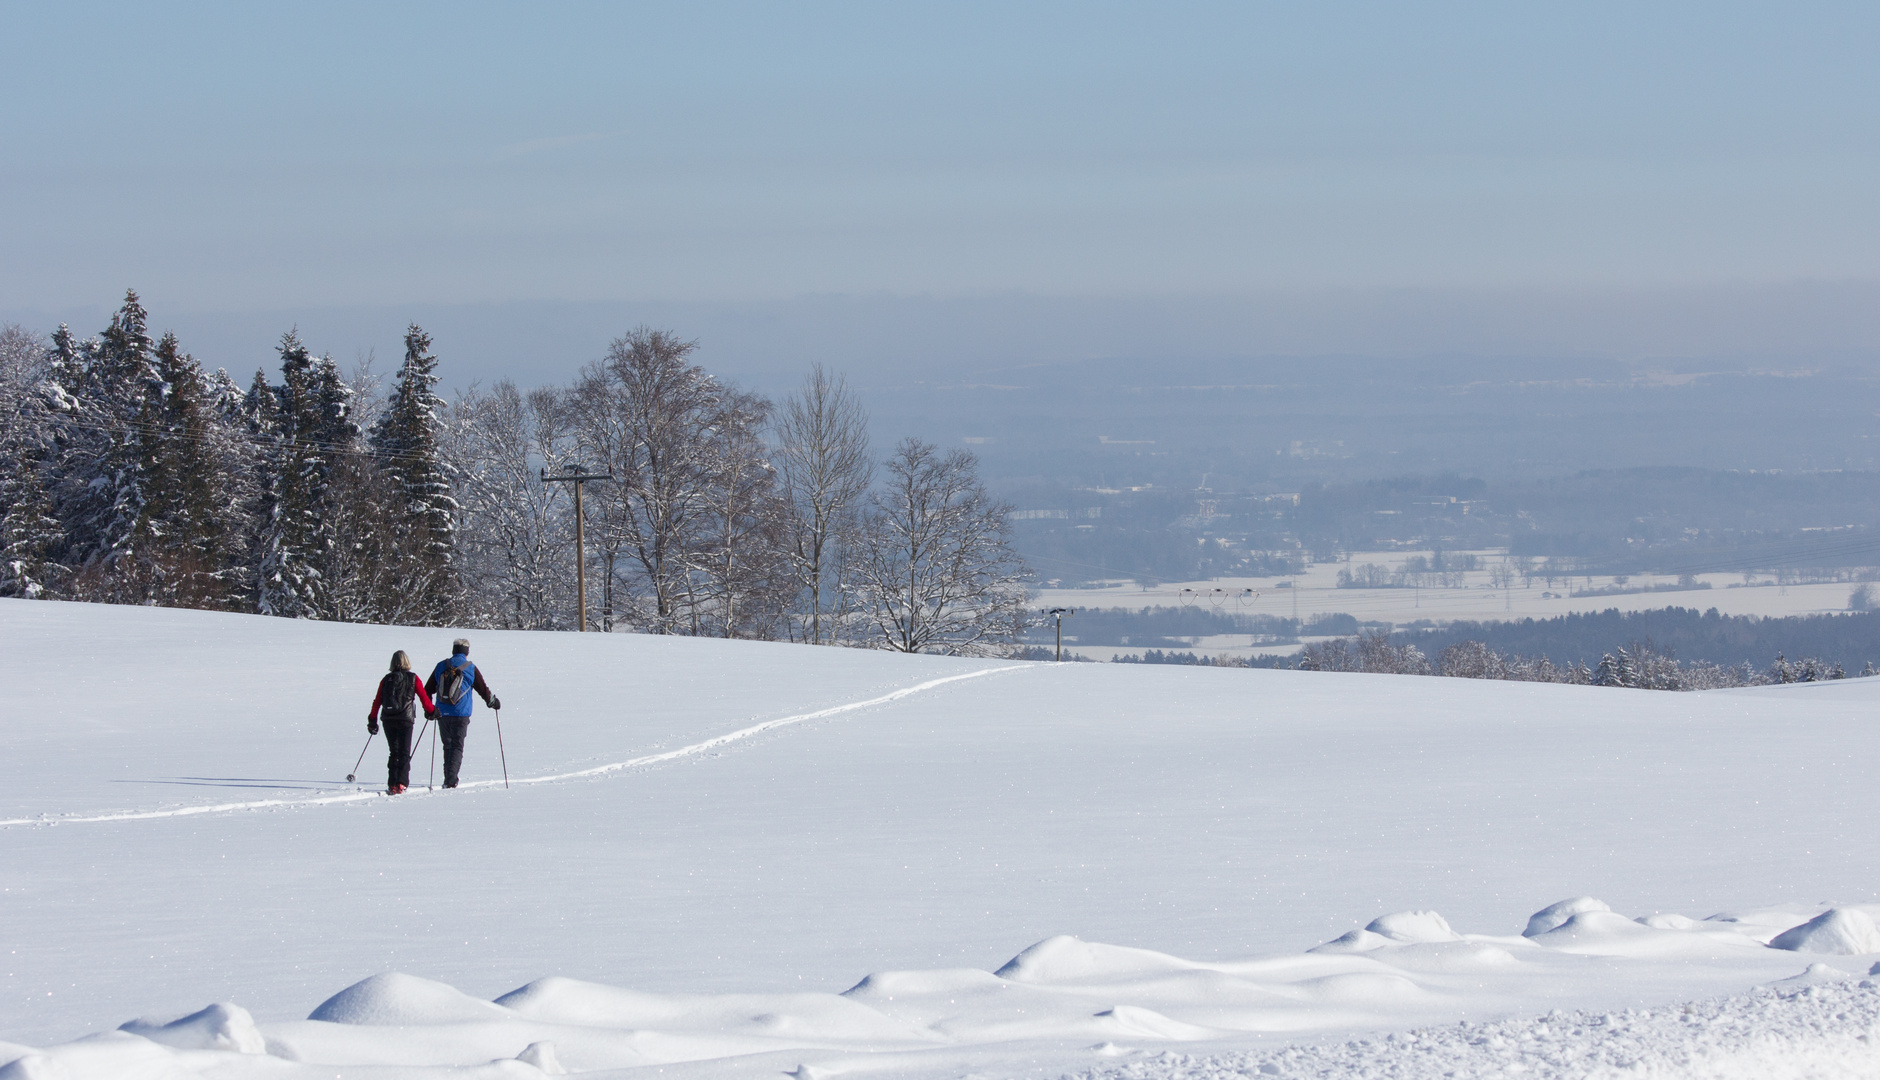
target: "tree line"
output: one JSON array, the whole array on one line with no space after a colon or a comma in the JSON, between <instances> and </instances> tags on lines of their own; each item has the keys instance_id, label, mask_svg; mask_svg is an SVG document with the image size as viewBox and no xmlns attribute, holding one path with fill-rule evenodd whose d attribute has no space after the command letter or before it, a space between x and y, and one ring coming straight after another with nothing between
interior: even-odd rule
<instances>
[{"instance_id":1,"label":"tree line","mask_svg":"<svg viewBox=\"0 0 1880 1080\"><path fill-rule=\"evenodd\" d=\"M1620 642L1654 642L1658 651L1686 662L1702 661L1737 668L1747 659L1762 665L1778 654L1819 657L1830 667L1838 661L1851 671L1880 656L1880 614L1864 612L1786 616L1723 615L1714 607L1707 610L1676 606L1627 612L1612 608L1539 619L1528 618L1499 621L1458 621L1431 627L1406 627L1395 632L1395 641L1414 644L1433 657L1452 644L1467 640L1479 641L1503 655L1552 656L1556 663L1576 662L1592 669Z\"/></svg>"},{"instance_id":2,"label":"tree line","mask_svg":"<svg viewBox=\"0 0 1880 1080\"><path fill-rule=\"evenodd\" d=\"M552 477L571 469L610 477L586 484L584 514L590 609L603 629L869 646L916 652L985 654L1008 651L1026 623L1026 567L1010 546L1006 506L981 484L974 455L909 438L877 461L860 401L839 375L813 368L798 392L777 403L716 378L693 361L697 343L644 326L618 338L569 385L522 390L507 380L442 399L432 339L415 324L405 333L403 360L387 382L364 364L348 374L289 330L278 343L279 381L259 370L246 387L186 354L173 334L152 337L148 314L132 291L101 334L82 339L63 326L47 340L11 325L0 336L0 548L0 596L189 607L352 622L564 630L576 624L573 492Z\"/></svg>"},{"instance_id":3,"label":"tree line","mask_svg":"<svg viewBox=\"0 0 1880 1080\"><path fill-rule=\"evenodd\" d=\"M1558 683L1651 690L1698 690L1845 679L1847 675L1841 664L1813 658L1791 661L1779 652L1770 666L1762 670L1746 661L1733 667L1702 660L1678 660L1647 641L1636 641L1603 653L1595 665L1574 661L1558 665L1545 656L1506 655L1477 640L1463 640L1444 647L1432 660L1415 644L1395 641L1381 629L1352 639L1339 638L1312 644L1302 650L1294 666L1302 670L1346 671ZM1868 664L1861 675L1874 675L1873 664Z\"/></svg>"},{"instance_id":4,"label":"tree line","mask_svg":"<svg viewBox=\"0 0 1880 1080\"><path fill-rule=\"evenodd\" d=\"M1416 645L1393 640L1387 632L1381 630L1309 644L1295 658L1273 655L1242 658L1150 649L1139 655L1119 655L1114 662L1244 668L1293 668L1299 670L1409 675L1556 683L1650 690L1698 690L1839 680L1849 677L1841 664L1810 657L1792 661L1780 653L1766 670L1746 662L1732 667L1704 661L1681 661L1660 651L1653 643L1636 641L1604 653L1595 666L1572 660L1558 665L1547 657L1504 654L1479 641L1463 640L1444 647L1433 659ZM1864 678L1877 673L1871 662L1859 674Z\"/></svg>"}]
</instances>

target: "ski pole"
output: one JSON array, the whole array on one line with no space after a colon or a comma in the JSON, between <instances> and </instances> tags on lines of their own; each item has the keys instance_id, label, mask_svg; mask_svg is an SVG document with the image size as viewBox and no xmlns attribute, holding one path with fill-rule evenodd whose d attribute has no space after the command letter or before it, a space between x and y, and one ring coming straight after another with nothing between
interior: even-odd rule
<instances>
[{"instance_id":1,"label":"ski pole","mask_svg":"<svg viewBox=\"0 0 1880 1080\"><path fill-rule=\"evenodd\" d=\"M438 740L435 736L433 739L433 750L431 766L431 775L427 790L434 790L435 786L436 758L436 752Z\"/></svg>"},{"instance_id":2,"label":"ski pole","mask_svg":"<svg viewBox=\"0 0 1880 1080\"><path fill-rule=\"evenodd\" d=\"M505 786L507 790L509 786L506 765L506 751L503 746L503 741L500 723L500 709L494 709L493 713L495 717L499 740L499 755L501 756Z\"/></svg>"},{"instance_id":3,"label":"ski pole","mask_svg":"<svg viewBox=\"0 0 1880 1080\"><path fill-rule=\"evenodd\" d=\"M347 774L346 781L350 783L355 781L357 770L362 762L364 755L376 733L369 733L368 739L363 747L358 759L355 764L355 769Z\"/></svg>"},{"instance_id":4,"label":"ski pole","mask_svg":"<svg viewBox=\"0 0 1880 1080\"><path fill-rule=\"evenodd\" d=\"M430 718L426 718L423 723L416 739L413 743L408 754L408 758L415 755L416 750L422 745L424 736L431 722Z\"/></svg>"}]
</instances>

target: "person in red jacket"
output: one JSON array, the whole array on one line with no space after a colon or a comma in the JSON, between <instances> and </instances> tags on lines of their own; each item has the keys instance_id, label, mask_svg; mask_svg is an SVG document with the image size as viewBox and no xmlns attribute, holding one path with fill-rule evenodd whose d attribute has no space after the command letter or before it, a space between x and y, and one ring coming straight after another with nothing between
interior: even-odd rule
<instances>
[{"instance_id":1,"label":"person in red jacket","mask_svg":"<svg viewBox=\"0 0 1880 1080\"><path fill-rule=\"evenodd\" d=\"M395 796L408 789L411 740L421 701L423 714L428 720L436 717L436 709L422 681L413 673L408 655L401 649L392 655L389 672L381 680L369 713L367 726L370 734L377 734L382 708L385 735L389 749L388 766L388 793Z\"/></svg>"}]
</instances>

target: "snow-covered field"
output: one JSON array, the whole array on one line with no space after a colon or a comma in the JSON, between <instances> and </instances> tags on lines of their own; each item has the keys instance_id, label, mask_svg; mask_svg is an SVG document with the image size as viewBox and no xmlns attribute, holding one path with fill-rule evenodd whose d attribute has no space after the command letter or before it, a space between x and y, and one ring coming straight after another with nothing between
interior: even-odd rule
<instances>
[{"instance_id":1,"label":"snow-covered field","mask_svg":"<svg viewBox=\"0 0 1880 1080\"><path fill-rule=\"evenodd\" d=\"M652 1076L1465 1076L1856 1076L1880 1073L1880 991L1861 978L1875 961L1880 679L1691 694L1389 676L954 660L745 642L479 632L472 653L505 703L506 790L489 713L473 723L465 789L380 797L381 741L349 787L372 687L394 647L434 663L453 633L1 600L7 710L0 731L0 1076L527 1076L560 1069Z\"/></svg>"},{"instance_id":2,"label":"snow-covered field","mask_svg":"<svg viewBox=\"0 0 1880 1080\"><path fill-rule=\"evenodd\" d=\"M1709 588L1678 589L1675 576L1634 575L1622 583L1610 576L1554 581L1516 579L1511 589L1495 587L1489 570L1505 557L1498 551L1471 552L1484 568L1459 575L1462 583L1454 588L1338 588L1337 573L1368 562L1394 569L1416 552L1353 552L1349 560L1313 564L1297 575L1275 578L1225 578L1144 586L1129 582L1106 588L1046 589L1037 594L1037 607L1142 609L1186 606L1232 614L1259 614L1306 619L1325 614L1349 614L1361 621L1402 625L1419 621L1547 619L1611 609L1629 612L1681 607L1705 610L1714 607L1723 615L1792 616L1845 612L1856 583L1779 584L1767 575L1756 575L1748 585L1743 574L1700 574L1695 580ZM1249 635L1225 635L1196 640L1192 650L1207 655L1245 656L1295 653L1300 646L1251 645ZM1142 649L1076 642L1075 616L1066 620L1067 650L1099 661ZM1570 595L1588 589L1639 589L1654 585L1653 591L1625 591L1604 595Z\"/></svg>"}]
</instances>

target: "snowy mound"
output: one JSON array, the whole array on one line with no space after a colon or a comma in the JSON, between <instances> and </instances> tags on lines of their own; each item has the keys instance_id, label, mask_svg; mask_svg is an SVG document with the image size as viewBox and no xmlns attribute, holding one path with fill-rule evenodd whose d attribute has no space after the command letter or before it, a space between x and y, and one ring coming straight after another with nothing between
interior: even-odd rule
<instances>
[{"instance_id":1,"label":"snowy mound","mask_svg":"<svg viewBox=\"0 0 1880 1080\"><path fill-rule=\"evenodd\" d=\"M849 1041L862 1044L904 1041L929 1042L931 1037L848 996L829 993L688 995L651 993L558 977L539 979L496 999L495 1003L519 1018L542 1023L571 1026L714 1033L770 1039L803 1038L818 1042ZM956 991L961 986L957 980L931 979L916 988L910 978L901 988L903 997L922 992L933 993L937 984ZM999 983L989 972L973 972L986 983Z\"/></svg>"},{"instance_id":2,"label":"snowy mound","mask_svg":"<svg viewBox=\"0 0 1880 1080\"><path fill-rule=\"evenodd\" d=\"M778 1062L776 1071L807 1078L887 1068L919 1080L975 1072L1007 1055L1085 1055L1090 1062L1127 1057L1180 1076L1187 1060L1169 1049L1265 1034L1388 1028L1507 1009L1509 1003L1609 993L1611 983L1664 978L1700 958L1728 977L1808 993L1849 988L1856 977L1817 963L1797 976L1790 953L1764 948L1757 936L1768 912L1731 922L1655 927L1608 910L1588 907L1534 938L1469 935L1428 910L1382 915L1349 936L1376 947L1356 952L1329 949L1235 961L1202 962L1150 950L1055 936L1026 948L995 973L977 969L904 970L873 973L846 992L679 994L636 990L559 977L537 979L489 1003L441 983L392 972L360 981L328 999L305 1021L257 1024L240 1008L220 1004L173 1022L135 1021L119 1031L38 1051L18 1046L0 1080L105 1080L126 1075L192 1075L180 1054L219 1054L213 1074L226 1080L269 1080L284 1060L308 1067L368 1066L471 1076L624 1070L698 1063L701 1077L736 1058ZM1833 909L1795 930L1797 938L1830 943L1873 924L1857 909ZM1439 1036L1451 1057L1498 1061L1512 1076L1528 1051ZM1559 1046L1552 1019L1513 1027L1540 1052ZM1349 1063L1376 1063L1369 1042L1345 1045ZM1588 1025L1585 1047L1597 1048L1610 1017ZM1332 1078L1372 1074L1361 1070L1302 1073ZM1258 1076L1274 1075L1271 1055L1258 1064Z\"/></svg>"},{"instance_id":3,"label":"snowy mound","mask_svg":"<svg viewBox=\"0 0 1880 1080\"><path fill-rule=\"evenodd\" d=\"M560 1064L553 1042L542 1041L529 1044L522 1052L518 1054L516 1060L535 1067L538 1071L546 1075L567 1075L567 1070Z\"/></svg>"},{"instance_id":4,"label":"snowy mound","mask_svg":"<svg viewBox=\"0 0 1880 1080\"><path fill-rule=\"evenodd\" d=\"M1700 927L1700 922L1684 915L1673 913L1661 913L1642 917L1636 920L1642 925L1656 929L1677 930L1691 930Z\"/></svg>"},{"instance_id":5,"label":"snowy mound","mask_svg":"<svg viewBox=\"0 0 1880 1080\"><path fill-rule=\"evenodd\" d=\"M1760 943L1753 937L1731 930L1697 924L1689 929L1671 929L1652 926L1608 910L1585 910L1571 916L1554 929L1533 936L1529 940L1559 952L1595 956L1672 959L1680 957L1693 959L1721 957L1759 947Z\"/></svg>"},{"instance_id":6,"label":"snowy mound","mask_svg":"<svg viewBox=\"0 0 1880 1080\"><path fill-rule=\"evenodd\" d=\"M1428 943L1457 941L1461 940L1442 916L1435 911L1410 911L1381 916L1366 926L1366 931L1398 943Z\"/></svg>"},{"instance_id":7,"label":"snowy mound","mask_svg":"<svg viewBox=\"0 0 1880 1080\"><path fill-rule=\"evenodd\" d=\"M1557 902L1535 913L1530 917L1526 928L1523 932L1524 936L1532 938L1555 930L1576 915L1587 912L1608 912L1612 909L1606 904L1594 898L1584 896Z\"/></svg>"},{"instance_id":8,"label":"snowy mound","mask_svg":"<svg viewBox=\"0 0 1880 1080\"><path fill-rule=\"evenodd\" d=\"M1444 917L1433 911L1408 911L1379 916L1361 929L1350 931L1309 951L1316 953L1363 953L1387 947L1461 942L1463 938L1455 932Z\"/></svg>"},{"instance_id":9,"label":"snowy mound","mask_svg":"<svg viewBox=\"0 0 1880 1080\"><path fill-rule=\"evenodd\" d=\"M1224 1032L1172 1019L1153 1010L1137 1006L1121 1005L1096 1014L1095 1019L1101 1022L1113 1037L1129 1039L1146 1039L1166 1041L1192 1041L1220 1037Z\"/></svg>"},{"instance_id":10,"label":"snowy mound","mask_svg":"<svg viewBox=\"0 0 1880 1080\"><path fill-rule=\"evenodd\" d=\"M1355 972L1329 975L1302 981L1296 985L1297 991L1318 1005L1336 1005L1389 1010L1411 1004L1426 995L1426 990L1406 974L1374 972Z\"/></svg>"},{"instance_id":11,"label":"snowy mound","mask_svg":"<svg viewBox=\"0 0 1880 1080\"><path fill-rule=\"evenodd\" d=\"M1354 929L1337 938L1313 948L1308 952L1319 953L1363 953L1386 947L1394 944L1391 939L1366 929Z\"/></svg>"},{"instance_id":12,"label":"snowy mound","mask_svg":"<svg viewBox=\"0 0 1880 1080\"><path fill-rule=\"evenodd\" d=\"M1169 972L1191 970L1194 965L1178 958L1147 950L1085 942L1072 936L1058 935L1041 941L1022 951L995 972L999 978L1022 983L1053 983L1097 979L1110 979L1149 972Z\"/></svg>"},{"instance_id":13,"label":"snowy mound","mask_svg":"<svg viewBox=\"0 0 1880 1080\"><path fill-rule=\"evenodd\" d=\"M842 993L843 997L861 1000L874 999L885 1001L929 995L957 995L1004 989L1006 984L1000 976L980 969L942 969L936 970L873 972Z\"/></svg>"},{"instance_id":14,"label":"snowy mound","mask_svg":"<svg viewBox=\"0 0 1880 1080\"><path fill-rule=\"evenodd\" d=\"M1794 951L1838 955L1858 955L1880 953L1880 930L1868 914L1856 908L1833 908L1804 923L1775 936L1769 943L1772 948Z\"/></svg>"},{"instance_id":15,"label":"snowy mound","mask_svg":"<svg viewBox=\"0 0 1880 1080\"><path fill-rule=\"evenodd\" d=\"M473 998L445 984L394 972L373 976L352 985L327 999L308 1016L309 1020L352 1025L409 1026L461 1022L487 1022L510 1019L510 1011L490 1002Z\"/></svg>"},{"instance_id":16,"label":"snowy mound","mask_svg":"<svg viewBox=\"0 0 1880 1080\"><path fill-rule=\"evenodd\" d=\"M118 1029L167 1046L183 1049L222 1050L248 1054L266 1053L266 1041L248 1011L236 1005L219 1003L169 1023L146 1020L130 1021Z\"/></svg>"}]
</instances>

